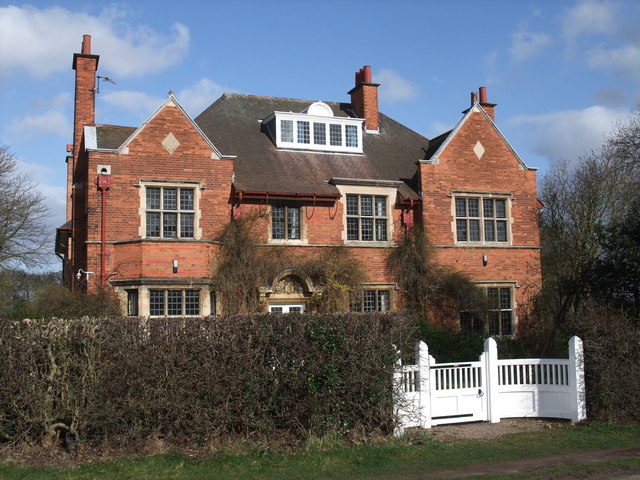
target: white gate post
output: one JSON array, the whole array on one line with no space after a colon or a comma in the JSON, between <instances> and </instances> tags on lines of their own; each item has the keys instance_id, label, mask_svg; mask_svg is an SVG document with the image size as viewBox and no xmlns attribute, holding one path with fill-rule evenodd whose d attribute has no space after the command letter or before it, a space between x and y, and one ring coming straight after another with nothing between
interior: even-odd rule
<instances>
[{"instance_id":1,"label":"white gate post","mask_svg":"<svg viewBox=\"0 0 640 480\"><path fill-rule=\"evenodd\" d=\"M569 369L569 380L571 391L570 403L571 407L571 421L576 422L586 419L586 391L585 382L583 342L579 337L573 336L569 341L569 358L570 362Z\"/></svg>"},{"instance_id":2,"label":"white gate post","mask_svg":"<svg viewBox=\"0 0 640 480\"><path fill-rule=\"evenodd\" d=\"M430 381L429 377L430 371L430 367L428 347L425 342L421 341L416 344L415 357L418 368L418 377L419 399L420 404L419 408L420 420L420 426L423 428L431 428L431 400Z\"/></svg>"},{"instance_id":3,"label":"white gate post","mask_svg":"<svg viewBox=\"0 0 640 480\"><path fill-rule=\"evenodd\" d=\"M487 396L487 411L488 421L492 423L499 423L501 419L500 413L499 386L498 377L499 373L498 368L498 363L497 342L492 338L487 338L484 343L484 353L486 365L486 375L487 383L485 387L485 393Z\"/></svg>"}]
</instances>

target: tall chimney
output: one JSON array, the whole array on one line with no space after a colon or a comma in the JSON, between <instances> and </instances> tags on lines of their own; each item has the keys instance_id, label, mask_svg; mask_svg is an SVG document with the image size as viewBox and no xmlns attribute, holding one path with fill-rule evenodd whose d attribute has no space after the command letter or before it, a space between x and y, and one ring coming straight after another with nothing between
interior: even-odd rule
<instances>
[{"instance_id":1,"label":"tall chimney","mask_svg":"<svg viewBox=\"0 0 640 480\"><path fill-rule=\"evenodd\" d=\"M479 87L479 103L487 113L492 120L495 121L495 114L494 109L497 104L488 103L486 87Z\"/></svg>"},{"instance_id":2,"label":"tall chimney","mask_svg":"<svg viewBox=\"0 0 640 480\"><path fill-rule=\"evenodd\" d=\"M84 125L93 125L95 122L95 85L99 56L91 54L91 35L84 35L82 43L81 53L74 54L72 68L76 71L75 84L74 127L73 156L75 164L79 155Z\"/></svg>"},{"instance_id":3,"label":"tall chimney","mask_svg":"<svg viewBox=\"0 0 640 480\"><path fill-rule=\"evenodd\" d=\"M352 107L355 112L360 118L364 118L365 131L370 132L379 132L378 94L377 90L380 84L372 83L371 66L365 66L355 74L355 87L348 92L351 96L351 101Z\"/></svg>"},{"instance_id":4,"label":"tall chimney","mask_svg":"<svg viewBox=\"0 0 640 480\"><path fill-rule=\"evenodd\" d=\"M87 222L83 221L87 210L88 174L88 155L82 146L83 140L84 126L90 126L95 124L95 85L99 56L91 54L91 35L84 35L82 44L81 53L74 53L72 68L76 71L75 80L74 125L71 172L68 176L67 195L71 197L71 219L72 223L71 250L69 260L73 270L80 268L87 271L87 251L85 247L88 236L88 229Z\"/></svg>"}]
</instances>

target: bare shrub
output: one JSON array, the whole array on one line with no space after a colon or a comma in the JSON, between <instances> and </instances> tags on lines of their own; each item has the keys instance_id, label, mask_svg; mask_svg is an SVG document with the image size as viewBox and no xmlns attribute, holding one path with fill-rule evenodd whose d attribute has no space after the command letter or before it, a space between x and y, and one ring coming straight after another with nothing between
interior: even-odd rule
<instances>
[{"instance_id":1,"label":"bare shrub","mask_svg":"<svg viewBox=\"0 0 640 480\"><path fill-rule=\"evenodd\" d=\"M320 296L314 297L313 303L318 312L336 312L349 310L349 299L358 293L365 278L363 266L351 253L346 247L339 246L326 249L319 257L306 260L297 268L306 275L323 291Z\"/></svg>"},{"instance_id":2,"label":"bare shrub","mask_svg":"<svg viewBox=\"0 0 640 480\"><path fill-rule=\"evenodd\" d=\"M585 363L585 377L587 392L587 406L590 417L611 421L640 421L640 404L637 399L640 388L640 332L637 327L637 319L630 318L622 311L590 299L584 299L579 308L569 313L567 331L579 336L584 341Z\"/></svg>"}]
</instances>

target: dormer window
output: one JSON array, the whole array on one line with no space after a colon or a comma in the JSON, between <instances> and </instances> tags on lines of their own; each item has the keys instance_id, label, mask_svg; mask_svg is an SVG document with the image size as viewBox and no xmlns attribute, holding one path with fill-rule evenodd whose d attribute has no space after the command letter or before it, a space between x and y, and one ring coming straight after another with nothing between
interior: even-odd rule
<instances>
[{"instance_id":1,"label":"dormer window","mask_svg":"<svg viewBox=\"0 0 640 480\"><path fill-rule=\"evenodd\" d=\"M288 112L274 112L269 118L264 121L269 131L275 139L278 148L331 152L362 153L362 127L363 119L359 119L347 117L335 117L331 108L323 102L315 102L302 112L298 113Z\"/></svg>"}]
</instances>

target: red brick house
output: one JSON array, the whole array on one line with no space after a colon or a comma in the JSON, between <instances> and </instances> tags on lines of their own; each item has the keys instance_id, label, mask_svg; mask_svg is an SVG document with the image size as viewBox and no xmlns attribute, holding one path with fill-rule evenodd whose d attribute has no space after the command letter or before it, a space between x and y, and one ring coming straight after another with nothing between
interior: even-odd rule
<instances>
[{"instance_id":1,"label":"red brick house","mask_svg":"<svg viewBox=\"0 0 640 480\"><path fill-rule=\"evenodd\" d=\"M345 245L368 269L359 310L390 310L398 307L397 282L386 268L386 257L412 223L424 224L438 252L439 260L469 274L498 301L490 333L514 334L520 308L527 303L527 287L541 283L535 170L525 165L494 124L494 104L489 104L483 87L454 129L430 140L378 112L377 89L368 66L359 71L348 103L225 94L192 120L172 94L142 125L133 128L95 123L95 84L99 57L91 53L90 36L85 36L81 53L74 55L73 67L76 71L74 137L68 158L68 222L58 230L56 250L63 259L65 272L77 287L95 289L102 285L114 289L130 315L207 315L218 312L222 301L212 289L212 272L220 247L213 239L224 225L241 214L259 209L265 214L263 237L264 245L283 245L303 257L336 245ZM287 269L256 293L270 312L304 311L315 286L291 269ZM462 327L471 327L469 318L461 316Z\"/></svg>"}]
</instances>

